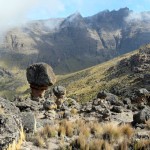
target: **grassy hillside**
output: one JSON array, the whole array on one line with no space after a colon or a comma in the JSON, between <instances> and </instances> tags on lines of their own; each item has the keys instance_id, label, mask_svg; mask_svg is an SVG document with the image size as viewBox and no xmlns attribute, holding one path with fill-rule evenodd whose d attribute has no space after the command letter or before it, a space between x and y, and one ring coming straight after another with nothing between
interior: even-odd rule
<instances>
[{"instance_id":1,"label":"grassy hillside","mask_svg":"<svg viewBox=\"0 0 150 150\"><path fill-rule=\"evenodd\" d=\"M101 64L84 70L69 74L65 75L57 75L57 81L56 85L61 85L67 87L67 96L74 98L81 102L84 102L90 100L95 97L99 90L104 90L109 91L117 95L128 97L129 94L136 88L146 88L150 91L150 81L147 82L143 81L145 75L150 75L150 65L149 67L150 61L150 45L146 45L135 51L116 58ZM10 77L8 76L0 76L0 96L6 97L12 99L14 95L18 95L25 96L30 94L29 90L29 86L26 80L26 75L25 70L21 70L16 67L13 67L0 61L0 67L3 67L10 71L14 75ZM149 80L149 76L148 79Z\"/></svg>"},{"instance_id":2,"label":"grassy hillside","mask_svg":"<svg viewBox=\"0 0 150 150\"><path fill-rule=\"evenodd\" d=\"M85 70L70 74L61 76L59 76L59 81L56 83L65 86L67 89L67 93L69 97L73 97L78 99L79 101L84 102L90 100L90 99L95 97L98 91L103 90L109 90L113 88L113 87L117 87L117 86L121 88L134 86L133 80L134 81L136 77L130 77L131 72L125 73L120 76L109 77L114 72L116 72L116 70L110 69L116 66L120 61L126 58L130 58L133 54L134 55L138 53L137 49L136 51L127 54L109 61L93 67L86 69Z\"/></svg>"},{"instance_id":3,"label":"grassy hillside","mask_svg":"<svg viewBox=\"0 0 150 150\"><path fill-rule=\"evenodd\" d=\"M26 82L25 71L23 70L21 70L16 67L10 67L10 66L6 64L1 61L0 62L0 96L3 97L7 98L7 99L11 100L16 96L22 96L27 95L27 91L29 87L27 81Z\"/></svg>"}]
</instances>

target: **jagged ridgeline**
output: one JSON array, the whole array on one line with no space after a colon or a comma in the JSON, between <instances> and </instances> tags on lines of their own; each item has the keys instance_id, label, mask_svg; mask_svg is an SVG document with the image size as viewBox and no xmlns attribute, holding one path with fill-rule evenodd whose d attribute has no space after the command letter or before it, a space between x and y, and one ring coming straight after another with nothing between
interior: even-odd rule
<instances>
[{"instance_id":1,"label":"jagged ridgeline","mask_svg":"<svg viewBox=\"0 0 150 150\"><path fill-rule=\"evenodd\" d=\"M123 8L116 11L115 10L111 11L106 10L95 15L88 17L82 17L81 13L76 13L66 18L53 19L45 20L34 21L27 24L22 27L12 29L6 33L3 43L0 47L1 51L0 59L6 64L12 67L16 66L20 69L24 69L31 64L38 62L44 62L50 64L53 68L55 73L60 74L68 73L81 70L111 59L116 56L136 49L140 46L144 44L150 43L150 20L145 16L149 16L149 12L146 12L139 14L141 19L135 19L132 11L127 8Z\"/></svg>"}]
</instances>

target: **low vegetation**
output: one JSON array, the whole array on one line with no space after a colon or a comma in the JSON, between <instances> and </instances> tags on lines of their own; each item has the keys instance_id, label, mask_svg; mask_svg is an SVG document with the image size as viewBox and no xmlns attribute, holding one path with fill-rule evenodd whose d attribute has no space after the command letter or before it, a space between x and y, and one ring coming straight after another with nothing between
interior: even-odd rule
<instances>
[{"instance_id":1,"label":"low vegetation","mask_svg":"<svg viewBox=\"0 0 150 150\"><path fill-rule=\"evenodd\" d=\"M67 92L68 97L70 97L74 98L78 101L82 103L83 103L92 99L93 99L98 92L98 91L103 90L109 90L111 87L116 86L120 86L128 84L132 85L133 78L127 78L129 77L125 74L121 75L123 76L115 77L114 79L110 79L108 78L110 74L109 74L107 70L112 67L116 65L119 61L125 58L127 58L137 53L137 51L134 51L134 52L127 54L109 61L101 64L84 70L74 73L66 75L60 76L58 76L58 80L57 84L65 86L67 88L68 94Z\"/></svg>"},{"instance_id":2,"label":"low vegetation","mask_svg":"<svg viewBox=\"0 0 150 150\"><path fill-rule=\"evenodd\" d=\"M33 139L34 145L38 146L39 147L46 147L48 140L48 139L53 137L58 138L59 144L62 150L63 149L67 149L71 150L74 146L75 147L81 150L100 150L104 149L108 150L112 150L116 149L125 150L132 146L134 150L139 150L141 149L146 150L150 145L150 141L145 139L142 139L138 141L133 140L134 134L135 133L133 128L129 124L125 124L119 125L115 122L104 123L100 123L95 121L91 122L87 122L83 120L79 119L80 120L72 121L63 120L59 122L54 126L51 126L47 125L42 129L36 133L34 138ZM65 137L68 137L70 142L68 146L65 141Z\"/></svg>"}]
</instances>

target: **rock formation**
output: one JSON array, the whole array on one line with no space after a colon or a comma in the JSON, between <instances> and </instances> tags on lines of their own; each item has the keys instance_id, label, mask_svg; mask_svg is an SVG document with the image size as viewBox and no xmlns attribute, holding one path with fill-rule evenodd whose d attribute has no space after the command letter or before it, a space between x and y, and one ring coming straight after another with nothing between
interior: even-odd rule
<instances>
[{"instance_id":1,"label":"rock formation","mask_svg":"<svg viewBox=\"0 0 150 150\"><path fill-rule=\"evenodd\" d=\"M50 86L53 85L56 81L55 74L54 74L52 69L48 64L44 63L37 63L32 65L27 68L27 79L30 85L31 91L31 96L33 100L38 100L38 98L43 98L44 96L45 90L47 90L49 85Z\"/></svg>"}]
</instances>

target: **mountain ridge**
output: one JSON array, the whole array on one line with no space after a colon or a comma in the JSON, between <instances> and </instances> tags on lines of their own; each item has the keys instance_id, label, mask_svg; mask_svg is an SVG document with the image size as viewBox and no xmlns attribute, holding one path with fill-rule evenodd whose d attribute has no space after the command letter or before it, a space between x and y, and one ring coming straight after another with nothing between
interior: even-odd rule
<instances>
[{"instance_id":1,"label":"mountain ridge","mask_svg":"<svg viewBox=\"0 0 150 150\"><path fill-rule=\"evenodd\" d=\"M65 18L61 18L39 21L34 21L25 26L21 28L16 28L7 32L3 43L0 47L0 55L3 62L9 62L9 65L14 66L24 69L30 64L43 61L49 64L54 68L55 72L59 74L63 74L80 70L87 68L111 59L117 56L131 51L138 48L140 46L146 44L150 42L150 27L149 29L150 22L150 18L146 22L138 21L127 22L126 19L132 11L127 8L122 8L122 9L110 11L104 11L92 16L88 17L82 17L82 15L78 13L73 14Z\"/></svg>"}]
</instances>

